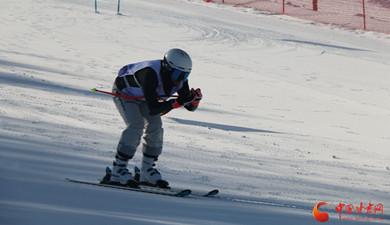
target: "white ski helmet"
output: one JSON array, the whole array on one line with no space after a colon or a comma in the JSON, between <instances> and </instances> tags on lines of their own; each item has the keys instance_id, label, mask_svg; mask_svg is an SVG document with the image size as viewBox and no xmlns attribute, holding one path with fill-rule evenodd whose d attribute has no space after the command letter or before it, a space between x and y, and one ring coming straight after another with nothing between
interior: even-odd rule
<instances>
[{"instance_id":1,"label":"white ski helmet","mask_svg":"<svg viewBox=\"0 0 390 225\"><path fill-rule=\"evenodd\" d=\"M174 48L176 49L170 49L165 55L164 54L163 65L167 71L171 72L171 76L176 80L182 80L186 81L192 69L192 61L189 55L184 51L180 49Z\"/></svg>"}]
</instances>

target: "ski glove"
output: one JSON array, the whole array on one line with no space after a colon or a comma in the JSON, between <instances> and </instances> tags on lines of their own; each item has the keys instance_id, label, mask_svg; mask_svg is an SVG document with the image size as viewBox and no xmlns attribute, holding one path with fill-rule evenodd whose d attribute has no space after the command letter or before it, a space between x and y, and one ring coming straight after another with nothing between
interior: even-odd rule
<instances>
[{"instance_id":1,"label":"ski glove","mask_svg":"<svg viewBox=\"0 0 390 225\"><path fill-rule=\"evenodd\" d=\"M192 87L191 92L191 93L193 97L191 101L189 102L184 103L184 105L192 104L193 105L199 105L200 101L202 98L202 94L200 88L199 88L195 90Z\"/></svg>"},{"instance_id":2,"label":"ski glove","mask_svg":"<svg viewBox=\"0 0 390 225\"><path fill-rule=\"evenodd\" d=\"M174 109L179 108L183 105L179 103L178 99L172 99L168 101L172 104L172 106Z\"/></svg>"},{"instance_id":3,"label":"ski glove","mask_svg":"<svg viewBox=\"0 0 390 225\"><path fill-rule=\"evenodd\" d=\"M171 99L170 101L173 107L174 108L178 108L184 105L186 106L191 104L192 105L198 105L200 101L202 98L202 94L200 89L199 88L195 90L193 89L192 89L187 97L183 98L180 97L176 99Z\"/></svg>"}]
</instances>

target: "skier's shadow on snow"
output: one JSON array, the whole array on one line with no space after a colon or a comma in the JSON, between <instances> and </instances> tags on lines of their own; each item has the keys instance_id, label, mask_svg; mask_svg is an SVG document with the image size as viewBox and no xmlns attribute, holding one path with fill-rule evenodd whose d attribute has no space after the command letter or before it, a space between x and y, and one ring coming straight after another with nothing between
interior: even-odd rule
<instances>
[{"instance_id":1,"label":"skier's shadow on snow","mask_svg":"<svg viewBox=\"0 0 390 225\"><path fill-rule=\"evenodd\" d=\"M268 130L257 129L245 127L236 126L230 125L218 124L214 123L202 122L198 121L181 119L175 118L168 118L176 122L183 124L196 126L205 127L212 129L217 129L227 131L246 132L255 132L266 133L281 134L281 132L272 131Z\"/></svg>"}]
</instances>

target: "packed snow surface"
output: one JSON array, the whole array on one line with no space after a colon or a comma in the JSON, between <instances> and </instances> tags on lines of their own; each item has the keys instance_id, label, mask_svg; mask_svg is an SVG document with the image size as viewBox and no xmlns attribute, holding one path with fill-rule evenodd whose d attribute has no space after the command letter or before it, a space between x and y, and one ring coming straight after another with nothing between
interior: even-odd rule
<instances>
[{"instance_id":1,"label":"packed snow surface","mask_svg":"<svg viewBox=\"0 0 390 225\"><path fill-rule=\"evenodd\" d=\"M382 218L378 223L389 223L390 192L390 36L371 32L353 31L248 9L194 0L121 0L121 15L116 14L116 1L98 0L99 13L95 13L93 1L71 0L1 0L0 21L0 224L67 224L316 224L311 210L319 202L328 202L332 208L322 207L330 216L329 224L359 224L372 223L368 218ZM169 48L182 48L192 56L194 66L189 86L202 89L204 97L197 111L175 110L164 116L165 141L163 153L158 160L158 169L174 188L190 188L196 191L220 190L220 198L176 198L76 184L65 181L66 177L95 182L104 175L105 167L111 165L120 135L125 126L109 95L91 92L92 87L109 92L119 68L130 63L161 58ZM384 214L357 215L365 221L342 221L334 208L340 203L358 205L383 204ZM139 150L129 166L139 165L142 156Z\"/></svg>"}]
</instances>

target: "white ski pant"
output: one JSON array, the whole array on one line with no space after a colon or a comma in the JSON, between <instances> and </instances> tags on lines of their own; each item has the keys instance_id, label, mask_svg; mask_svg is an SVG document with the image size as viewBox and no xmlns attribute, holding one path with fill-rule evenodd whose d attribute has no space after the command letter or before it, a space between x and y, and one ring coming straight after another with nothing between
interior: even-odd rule
<instances>
[{"instance_id":1,"label":"white ski pant","mask_svg":"<svg viewBox=\"0 0 390 225\"><path fill-rule=\"evenodd\" d=\"M143 139L143 144L142 149L143 153L150 157L157 157L162 153L163 137L163 132L161 116L159 115L150 116L148 111L150 111L146 102L140 100L128 99L114 96L113 99L115 104L127 127L123 131L118 144L117 149L118 152L130 159L134 156L136 150L139 145L142 137ZM114 84L112 92L115 93L121 94L120 90Z\"/></svg>"}]
</instances>

